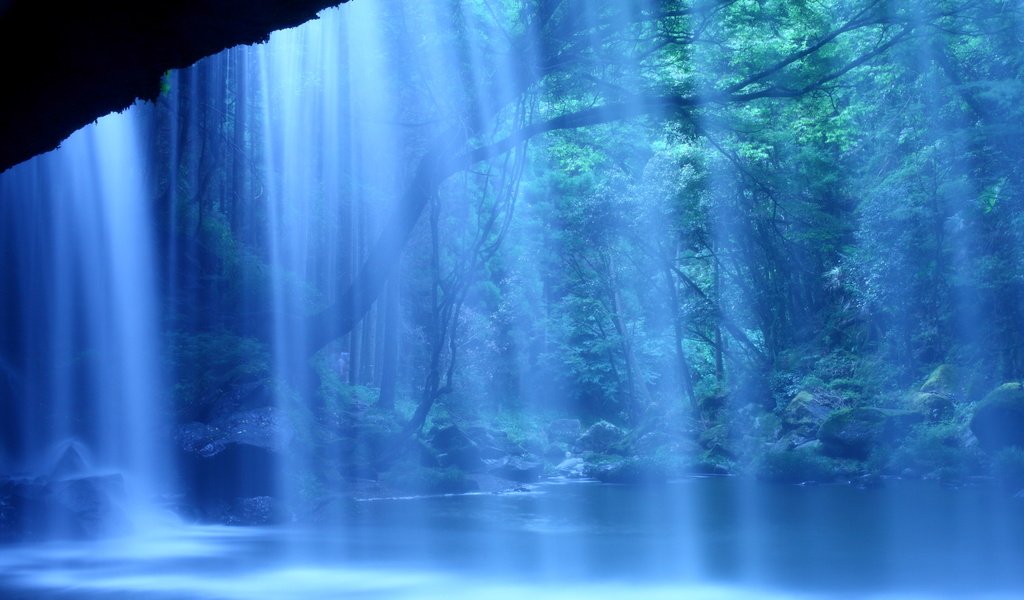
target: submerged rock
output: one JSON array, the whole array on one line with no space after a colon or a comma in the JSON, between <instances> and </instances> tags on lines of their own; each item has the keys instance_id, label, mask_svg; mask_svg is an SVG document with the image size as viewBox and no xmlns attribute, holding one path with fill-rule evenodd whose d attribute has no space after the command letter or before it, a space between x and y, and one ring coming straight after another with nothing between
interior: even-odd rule
<instances>
[{"instance_id":1,"label":"submerged rock","mask_svg":"<svg viewBox=\"0 0 1024 600\"><path fill-rule=\"evenodd\" d=\"M970 423L970 427L983 449L991 452L1012 446L1024 448L1024 385L1019 382L1005 383L992 391L976 406Z\"/></svg>"},{"instance_id":2,"label":"submerged rock","mask_svg":"<svg viewBox=\"0 0 1024 600\"><path fill-rule=\"evenodd\" d=\"M107 474L49 480L43 479L8 479L0 481L0 540L47 539L94 539L131 532L131 525L121 505L124 495L123 480L120 474Z\"/></svg>"}]
</instances>

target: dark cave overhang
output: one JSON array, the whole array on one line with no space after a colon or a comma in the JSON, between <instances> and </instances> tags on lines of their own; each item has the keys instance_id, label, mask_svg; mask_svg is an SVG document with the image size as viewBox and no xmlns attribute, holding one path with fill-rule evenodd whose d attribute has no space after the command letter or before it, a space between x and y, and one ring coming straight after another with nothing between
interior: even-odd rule
<instances>
[{"instance_id":1,"label":"dark cave overhang","mask_svg":"<svg viewBox=\"0 0 1024 600\"><path fill-rule=\"evenodd\" d=\"M162 75L168 70L188 67L200 59L234 46L264 42L273 31L296 26L315 18L321 10L350 0L100 0L92 1L0 0L0 71L4 79L0 95L0 172L57 146L73 132L104 115L125 109L137 99L153 100L159 95Z\"/></svg>"}]
</instances>

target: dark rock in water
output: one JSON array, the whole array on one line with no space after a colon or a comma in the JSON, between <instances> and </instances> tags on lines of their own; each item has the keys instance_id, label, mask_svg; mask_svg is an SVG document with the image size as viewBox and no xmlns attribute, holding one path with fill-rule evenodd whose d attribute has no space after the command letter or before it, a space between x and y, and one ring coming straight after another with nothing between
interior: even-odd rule
<instances>
[{"instance_id":1,"label":"dark rock in water","mask_svg":"<svg viewBox=\"0 0 1024 600\"><path fill-rule=\"evenodd\" d=\"M618 427L612 424L602 420L595 423L584 432L575 442L576 449L580 451L589 451L602 453L608 451L614 446L622 442L625 436L624 432Z\"/></svg>"},{"instance_id":2,"label":"dark rock in water","mask_svg":"<svg viewBox=\"0 0 1024 600\"><path fill-rule=\"evenodd\" d=\"M49 471L49 477L52 479L59 479L84 475L87 470L87 466L78 447L73 443L67 445Z\"/></svg>"},{"instance_id":3,"label":"dark rock in water","mask_svg":"<svg viewBox=\"0 0 1024 600\"><path fill-rule=\"evenodd\" d=\"M276 455L264 448L243 444L232 444L211 456L193 453L180 453L178 467L182 480L182 491L195 504L194 508L203 520L221 521L219 516L237 497L252 497L272 495L276 490L276 477L278 461Z\"/></svg>"},{"instance_id":4,"label":"dark rock in water","mask_svg":"<svg viewBox=\"0 0 1024 600\"><path fill-rule=\"evenodd\" d=\"M71 517L71 533L76 537L95 538L115 534L122 534L130 531L131 527L127 517L118 503L124 496L123 479L119 474L84 477L51 482L48 486L49 505L54 515L64 514Z\"/></svg>"},{"instance_id":5,"label":"dark rock in water","mask_svg":"<svg viewBox=\"0 0 1024 600\"><path fill-rule=\"evenodd\" d=\"M730 475L730 470L727 466L720 463L712 462L704 460L700 460L690 465L689 473L696 475Z\"/></svg>"},{"instance_id":6,"label":"dark rock in water","mask_svg":"<svg viewBox=\"0 0 1024 600\"><path fill-rule=\"evenodd\" d=\"M991 452L1012 446L1024 448L1024 386L1021 382L1005 383L989 393L975 408L970 427L983 449Z\"/></svg>"},{"instance_id":7,"label":"dark rock in water","mask_svg":"<svg viewBox=\"0 0 1024 600\"><path fill-rule=\"evenodd\" d=\"M556 419L549 424L546 430L549 443L553 444L558 443L572 443L580 437L582 429L582 425L578 419Z\"/></svg>"},{"instance_id":8,"label":"dark rock in water","mask_svg":"<svg viewBox=\"0 0 1024 600\"><path fill-rule=\"evenodd\" d=\"M529 483L537 480L542 474L544 469L544 465L537 457L510 456L502 460L500 465L492 469L491 473L499 477L522 483Z\"/></svg>"},{"instance_id":9,"label":"dark rock in water","mask_svg":"<svg viewBox=\"0 0 1024 600\"><path fill-rule=\"evenodd\" d=\"M195 510L206 520L218 521L222 512L238 497L255 497L272 495L276 488L275 476L278 464L277 453L288 444L293 433L289 424L279 409L272 407L261 407L224 413L209 423L192 422L179 427L176 436L181 450L177 460L183 491L196 503Z\"/></svg>"},{"instance_id":10,"label":"dark rock in water","mask_svg":"<svg viewBox=\"0 0 1024 600\"><path fill-rule=\"evenodd\" d=\"M447 467L455 467L467 472L480 472L486 467L478 445L456 426L451 425L433 429L428 437L431 446L438 451L438 460L441 465Z\"/></svg>"},{"instance_id":11,"label":"dark rock in water","mask_svg":"<svg viewBox=\"0 0 1024 600\"><path fill-rule=\"evenodd\" d=\"M657 462L637 457L628 458L592 466L588 471L588 475L604 483L636 484L665 482L668 478L668 473L665 467Z\"/></svg>"},{"instance_id":12,"label":"dark rock in water","mask_svg":"<svg viewBox=\"0 0 1024 600\"><path fill-rule=\"evenodd\" d=\"M39 479L9 479L0 481L0 539L7 540L70 538L77 539L93 539L127 533L131 530L131 525L120 504L124 494L122 477L116 474L61 479L54 481Z\"/></svg>"},{"instance_id":13,"label":"dark rock in water","mask_svg":"<svg viewBox=\"0 0 1024 600\"><path fill-rule=\"evenodd\" d=\"M893 441L906 434L910 427L923 419L922 414L911 411L894 410L866 407L840 410L829 416L820 428L818 434L824 454L838 458L866 459L876 445L888 441Z\"/></svg>"},{"instance_id":14,"label":"dark rock in water","mask_svg":"<svg viewBox=\"0 0 1024 600\"><path fill-rule=\"evenodd\" d=\"M222 516L221 520L224 524L240 526L262 526L282 523L286 520L283 509L275 498L271 496L258 496L254 497L237 498L233 501L228 509Z\"/></svg>"}]
</instances>

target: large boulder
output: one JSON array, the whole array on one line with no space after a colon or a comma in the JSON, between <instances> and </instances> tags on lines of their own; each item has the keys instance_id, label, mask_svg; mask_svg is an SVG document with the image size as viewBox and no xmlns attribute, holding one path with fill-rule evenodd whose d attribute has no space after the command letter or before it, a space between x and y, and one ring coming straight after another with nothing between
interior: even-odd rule
<instances>
[{"instance_id":1,"label":"large boulder","mask_svg":"<svg viewBox=\"0 0 1024 600\"><path fill-rule=\"evenodd\" d=\"M549 424L546 430L547 437L550 444L563 443L572 443L580 437L582 429L581 422L577 419L555 419Z\"/></svg>"},{"instance_id":2,"label":"large boulder","mask_svg":"<svg viewBox=\"0 0 1024 600\"><path fill-rule=\"evenodd\" d=\"M633 456L635 457L622 458L590 466L587 471L587 475L604 483L631 484L662 483L669 478L669 470L666 465L652 459Z\"/></svg>"},{"instance_id":3,"label":"large boulder","mask_svg":"<svg viewBox=\"0 0 1024 600\"><path fill-rule=\"evenodd\" d=\"M887 442L891 442L906 434L913 425L924 419L920 413L912 411L862 407L840 410L833 413L821 424L818 434L824 454L837 458L866 459L877 445Z\"/></svg>"},{"instance_id":4,"label":"large boulder","mask_svg":"<svg viewBox=\"0 0 1024 600\"><path fill-rule=\"evenodd\" d=\"M1001 385L986 396L975 408L970 427L982 448L988 451L995 451L1012 446L1024 448L1024 385L1018 381Z\"/></svg>"},{"instance_id":5,"label":"large boulder","mask_svg":"<svg viewBox=\"0 0 1024 600\"><path fill-rule=\"evenodd\" d=\"M288 447L292 432L280 410L272 407L263 407L254 409L242 410L228 414L209 423L193 422L180 426L177 433L179 444L184 451L208 458L218 454L234 444L246 445L273 451L281 450Z\"/></svg>"},{"instance_id":6,"label":"large boulder","mask_svg":"<svg viewBox=\"0 0 1024 600\"><path fill-rule=\"evenodd\" d=\"M496 476L521 483L529 483L535 481L540 477L544 470L544 464L536 456L528 455L526 456L509 456L502 459L492 468L491 473Z\"/></svg>"},{"instance_id":7,"label":"large boulder","mask_svg":"<svg viewBox=\"0 0 1024 600\"><path fill-rule=\"evenodd\" d=\"M288 445L294 434L287 419L280 410L272 407L263 407L227 413L208 423L194 422L179 426L176 436L180 450L177 463L183 490L201 519L223 522L222 516L241 498L270 496L276 492L279 455Z\"/></svg>"},{"instance_id":8,"label":"large boulder","mask_svg":"<svg viewBox=\"0 0 1024 600\"><path fill-rule=\"evenodd\" d=\"M939 421L950 417L954 411L954 403L951 397L945 393L929 392L920 392L913 395L911 399L911 407L915 410L923 414L928 420L935 421Z\"/></svg>"},{"instance_id":9,"label":"large boulder","mask_svg":"<svg viewBox=\"0 0 1024 600\"><path fill-rule=\"evenodd\" d=\"M75 442L67 442L56 448L49 462L33 472L17 477L0 478L0 540L72 538L79 539L92 539L126 533L132 529L122 506L124 499L124 483L121 475L116 473L97 473L84 457L88 455L87 449Z\"/></svg>"},{"instance_id":10,"label":"large boulder","mask_svg":"<svg viewBox=\"0 0 1024 600\"><path fill-rule=\"evenodd\" d=\"M836 407L823 396L813 394L807 391L801 391L787 404L780 415L785 429L792 430L809 434L815 432Z\"/></svg>"},{"instance_id":11,"label":"large boulder","mask_svg":"<svg viewBox=\"0 0 1024 600\"><path fill-rule=\"evenodd\" d=\"M121 505L124 496L123 479L119 474L106 474L52 479L0 479L0 540L71 538L78 539L91 539L127 533L131 530L131 525Z\"/></svg>"},{"instance_id":12,"label":"large boulder","mask_svg":"<svg viewBox=\"0 0 1024 600\"><path fill-rule=\"evenodd\" d=\"M481 457L485 459L501 459L508 455L521 455L526 452L523 448L511 440L506 432L481 426L472 426L464 429L465 435L476 444L480 451Z\"/></svg>"},{"instance_id":13,"label":"large boulder","mask_svg":"<svg viewBox=\"0 0 1024 600\"><path fill-rule=\"evenodd\" d=\"M480 448L468 435L455 425L433 428L428 436L429 445L437 451L439 463L444 467L454 467L467 472L480 472L486 468Z\"/></svg>"},{"instance_id":14,"label":"large boulder","mask_svg":"<svg viewBox=\"0 0 1024 600\"><path fill-rule=\"evenodd\" d=\"M580 451L588 451L600 453L607 453L615 446L624 440L625 434L622 429L606 421L602 420L595 423L588 428L575 442L575 448Z\"/></svg>"}]
</instances>

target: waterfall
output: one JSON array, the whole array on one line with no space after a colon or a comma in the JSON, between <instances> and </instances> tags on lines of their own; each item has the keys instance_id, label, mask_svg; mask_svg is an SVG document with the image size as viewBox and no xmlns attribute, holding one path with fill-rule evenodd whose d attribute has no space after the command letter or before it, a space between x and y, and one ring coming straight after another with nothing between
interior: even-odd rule
<instances>
[{"instance_id":1,"label":"waterfall","mask_svg":"<svg viewBox=\"0 0 1024 600\"><path fill-rule=\"evenodd\" d=\"M2 213L5 311L17 321L3 332L4 357L15 376L12 395L3 398L6 434L2 440L9 470L31 475L68 479L112 473L124 475L124 495L114 494L111 500L131 510L152 505L158 495L172 492L166 427L165 390L161 380L160 350L161 342L160 311L156 284L160 268L156 261L148 170L134 112L109 116L73 135L57 150L13 169L0 180L0 209ZM47 532L61 536L61 522L45 525Z\"/></svg>"}]
</instances>

